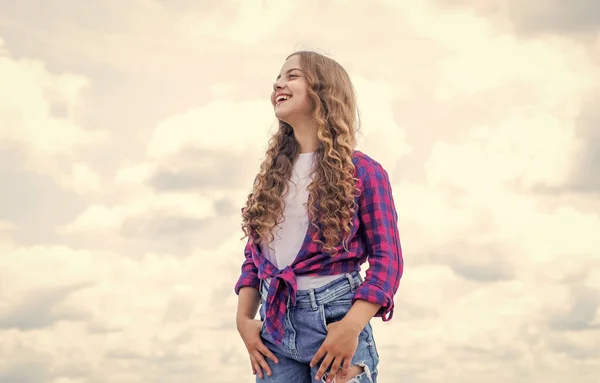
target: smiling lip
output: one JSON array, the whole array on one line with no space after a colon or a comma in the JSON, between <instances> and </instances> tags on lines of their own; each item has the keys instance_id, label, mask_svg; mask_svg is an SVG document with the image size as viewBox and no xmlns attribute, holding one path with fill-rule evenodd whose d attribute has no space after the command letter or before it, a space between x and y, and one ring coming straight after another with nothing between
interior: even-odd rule
<instances>
[{"instance_id":1,"label":"smiling lip","mask_svg":"<svg viewBox=\"0 0 600 383\"><path fill-rule=\"evenodd\" d=\"M292 97L292 96L288 94L278 93L275 98L276 102L276 106L277 105L287 100Z\"/></svg>"}]
</instances>

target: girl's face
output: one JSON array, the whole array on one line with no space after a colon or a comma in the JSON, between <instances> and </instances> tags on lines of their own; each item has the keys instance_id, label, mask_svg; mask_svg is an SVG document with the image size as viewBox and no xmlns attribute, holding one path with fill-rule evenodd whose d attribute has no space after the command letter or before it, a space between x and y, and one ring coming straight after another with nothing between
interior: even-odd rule
<instances>
[{"instance_id":1,"label":"girl's face","mask_svg":"<svg viewBox=\"0 0 600 383\"><path fill-rule=\"evenodd\" d=\"M285 62L277 79L273 87L273 92L271 96L271 101L274 107L275 114L278 119L287 123L293 127L296 122L312 117L313 107L312 103L308 95L308 85L306 77L304 73L300 68L300 61L298 55L294 55Z\"/></svg>"}]
</instances>

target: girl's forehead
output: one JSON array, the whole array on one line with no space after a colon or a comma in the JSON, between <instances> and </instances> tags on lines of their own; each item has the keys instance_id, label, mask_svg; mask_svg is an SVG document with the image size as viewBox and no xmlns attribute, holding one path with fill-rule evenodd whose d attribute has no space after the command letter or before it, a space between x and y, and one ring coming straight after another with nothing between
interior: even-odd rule
<instances>
[{"instance_id":1,"label":"girl's forehead","mask_svg":"<svg viewBox=\"0 0 600 383\"><path fill-rule=\"evenodd\" d=\"M278 79L287 74L291 72L295 69L297 69L301 70L301 68L298 57L297 56L293 56L285 62L281 69L277 78Z\"/></svg>"},{"instance_id":2,"label":"girl's forehead","mask_svg":"<svg viewBox=\"0 0 600 383\"><path fill-rule=\"evenodd\" d=\"M282 72L286 70L288 70L294 67L300 67L300 62L299 57L298 55L294 55L285 61L281 69L282 69Z\"/></svg>"}]
</instances>

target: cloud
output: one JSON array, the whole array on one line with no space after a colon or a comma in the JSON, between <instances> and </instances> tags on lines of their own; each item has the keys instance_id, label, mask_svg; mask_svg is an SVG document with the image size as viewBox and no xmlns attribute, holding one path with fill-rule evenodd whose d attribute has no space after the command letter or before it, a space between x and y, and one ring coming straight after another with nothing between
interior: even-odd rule
<instances>
[{"instance_id":1,"label":"cloud","mask_svg":"<svg viewBox=\"0 0 600 383\"><path fill-rule=\"evenodd\" d=\"M600 123L600 114L597 107L600 97L600 93L596 92L588 97L583 104L581 112L577 120L577 130L579 141L579 152L573 167L571 177L566 188L576 191L595 195L600 194L600 176L597 170L600 169L600 134L597 127Z\"/></svg>"},{"instance_id":2,"label":"cloud","mask_svg":"<svg viewBox=\"0 0 600 383\"><path fill-rule=\"evenodd\" d=\"M247 167L243 154L227 153L218 148L212 149L197 149L183 150L177 157L177 164L165 165L158 165L153 175L149 177L148 184L155 189L161 191L180 191L209 190L213 188L224 189L234 189L247 187L246 181L250 172L258 172L258 167L253 168Z\"/></svg>"},{"instance_id":3,"label":"cloud","mask_svg":"<svg viewBox=\"0 0 600 383\"><path fill-rule=\"evenodd\" d=\"M5 365L0 368L0 383L36 383L52 377L51 367L52 363L51 354L41 353L31 348L21 346L14 349L15 353L6 355Z\"/></svg>"},{"instance_id":4,"label":"cloud","mask_svg":"<svg viewBox=\"0 0 600 383\"><path fill-rule=\"evenodd\" d=\"M0 220L0 247L4 244L9 244L13 241L12 240L10 233L15 229L15 227L14 223L7 221Z\"/></svg>"},{"instance_id":5,"label":"cloud","mask_svg":"<svg viewBox=\"0 0 600 383\"><path fill-rule=\"evenodd\" d=\"M406 140L406 129L398 124L393 114L392 105L395 98L407 97L409 89L393 89L392 85L381 81L370 80L360 75L351 73L352 80L357 92L358 104L361 115L361 124L357 147L366 153L370 153L373 158L382 164L389 174L393 174L399 160L413 150Z\"/></svg>"},{"instance_id":6,"label":"cloud","mask_svg":"<svg viewBox=\"0 0 600 383\"><path fill-rule=\"evenodd\" d=\"M188 148L196 148L208 150L220 149L227 152L242 153L248 151L261 152L262 147L266 145L265 139L269 128L274 122L270 102L266 99L262 101L253 101L238 103L227 101L216 101L181 114L170 117L159 123L153 132L152 140L149 144L146 153L151 158L163 158L177 153Z\"/></svg>"},{"instance_id":7,"label":"cloud","mask_svg":"<svg viewBox=\"0 0 600 383\"><path fill-rule=\"evenodd\" d=\"M526 33L545 33L543 32L558 33L576 34L585 33L598 33L600 30L600 6L597 1L589 0L578 0L567 3L557 0L553 0L549 2L540 0L527 2L518 2L513 0L511 4L511 18L520 30Z\"/></svg>"},{"instance_id":8,"label":"cloud","mask_svg":"<svg viewBox=\"0 0 600 383\"><path fill-rule=\"evenodd\" d=\"M413 335L404 337L405 345L399 348L391 338L380 337L379 344L389 355L395 355L399 366L414 357L417 362L408 367L381 366L381 374L407 376L416 381L440 381L451 375L458 381L478 381L473 376L479 373L506 381L520 375L530 381L540 381L568 375L568 370L551 365L563 359L577 360L588 353L598 335L589 331L591 338L567 336L569 330L594 327L597 310L592 287L573 288L573 280L596 268L598 241L593 233L600 230L598 215L582 206L575 208L565 201L536 193L544 185L566 185L580 154L577 107L598 84L593 65L577 46L572 50L560 43L537 42L518 41L490 30L481 21L462 14L432 16L415 12L410 18L449 52L439 63L440 82L436 84L435 97L444 107L464 108L464 114L455 114L449 129L465 123L446 140L439 136L424 159L424 182L408 182L407 177L396 178L395 193L399 213L407 271L401 286L399 302L409 303L401 326L411 329ZM533 372L529 363L530 351L542 356L536 362L553 373ZM471 112L489 115L484 123L472 123L466 115ZM448 27L447 34L433 33L433 20ZM564 48L579 59L564 62ZM443 374L428 367L443 360ZM410 156L399 163L400 169L413 164ZM499 366L510 360L511 373ZM394 322L386 331L402 331ZM460 19L462 28L451 29ZM558 93L549 83L564 90ZM547 346L554 343L564 345L556 348ZM541 67L548 68L548 72L539 73Z\"/></svg>"},{"instance_id":9,"label":"cloud","mask_svg":"<svg viewBox=\"0 0 600 383\"><path fill-rule=\"evenodd\" d=\"M228 353L232 359L239 339L231 332L234 318L229 315L237 303L231 293L231 282L235 276L225 266L229 257L225 248L209 253L200 251L181 259L149 253L136 259L109 252L74 251L64 247L37 247L12 247L4 252L0 265L3 277L0 298L0 321L3 333L3 347L0 351L0 376L9 381L49 382L53 379L95 381L106 381L122 375L135 382L161 381L217 373L219 368L217 362ZM232 322L227 332L210 330L211 318L217 323ZM228 292L223 299L215 300L206 286ZM22 368L27 363L41 366L35 375ZM236 378L236 372L221 371L223 382ZM136 365L140 372L132 374L122 360ZM222 269L221 275L204 273L206 269ZM229 240L235 250L239 252L242 242ZM218 340L226 348L221 351L213 349ZM70 339L58 348L56 339Z\"/></svg>"},{"instance_id":10,"label":"cloud","mask_svg":"<svg viewBox=\"0 0 600 383\"><path fill-rule=\"evenodd\" d=\"M85 164L75 164L70 169L62 164L64 160L73 157L75 151L87 146L100 144L105 137L105 133L98 131L87 131L76 123L81 91L89 84L89 80L82 76L68 74L56 74L48 71L40 60L15 59L3 48L0 58L0 75L4 80L4 86L0 90L0 148L16 149L24 154L26 170L52 175L57 178L59 183L66 188L80 192L99 186L98 176ZM85 187L81 184L82 177L86 182ZM5 43L0 40L0 47Z\"/></svg>"},{"instance_id":11,"label":"cloud","mask_svg":"<svg viewBox=\"0 0 600 383\"><path fill-rule=\"evenodd\" d=\"M441 1L436 2L441 6L457 6L470 9L489 17L497 17L501 15L509 20L514 26L517 32L527 35L545 34L582 36L597 34L600 30L600 7L595 0L576 0L568 3L560 0L535 0L526 2L515 0L509 0L505 2L496 2L492 0L475 1L471 0L461 0Z\"/></svg>"},{"instance_id":12,"label":"cloud","mask_svg":"<svg viewBox=\"0 0 600 383\"><path fill-rule=\"evenodd\" d=\"M228 230L236 225L233 218L238 216L246 190L259 166L259 161L275 121L272 115L272 108L268 100L238 103L223 100L214 102L168 118L158 123L146 148L146 156L142 161L122 167L115 175L113 184L121 202L112 205L100 204L91 205L71 222L59 227L58 232L65 235L86 236L102 235L110 242L127 243L135 248L135 253L155 249L183 254L189 253L195 246L214 248L229 235Z\"/></svg>"},{"instance_id":13,"label":"cloud","mask_svg":"<svg viewBox=\"0 0 600 383\"><path fill-rule=\"evenodd\" d=\"M100 192L103 185L102 177L94 171L88 164L80 162L71 163L71 168L69 173L63 175L58 179L58 183L66 189L71 190L79 194L91 194Z\"/></svg>"},{"instance_id":14,"label":"cloud","mask_svg":"<svg viewBox=\"0 0 600 383\"><path fill-rule=\"evenodd\" d=\"M474 128L467 139L461 145L451 145L441 142L434 146L430 159L426 165L431 182L435 184L442 183L463 189L467 188L488 191L501 185L519 185L528 189L538 184L557 185L566 182L576 149L574 134L554 118L546 115L532 116L526 112L507 117L505 122L501 122L495 126ZM460 168L461 172L457 174L452 169ZM562 153L561 157L555 154Z\"/></svg>"},{"instance_id":15,"label":"cloud","mask_svg":"<svg viewBox=\"0 0 600 383\"><path fill-rule=\"evenodd\" d=\"M227 228L235 226L233 217L237 217L253 178L257 171L270 135L274 130L275 119L269 101L238 102L219 100L167 118L158 123L146 148L146 157L142 162L130 164L120 169L115 176L113 184L119 192L124 202L110 206L97 204L90 206L71 222L58 228L58 232L65 235L115 235L126 240L143 238L148 241L169 239L171 245L151 243L156 248L185 253L198 244L215 247L227 237ZM395 122L390 107L394 92L384 84L358 77L357 84L363 92L362 114L364 118L363 133L369 139L362 139L358 148L379 153L376 157L391 173L400 158L411 150L405 142L404 131Z\"/></svg>"},{"instance_id":16,"label":"cloud","mask_svg":"<svg viewBox=\"0 0 600 383\"><path fill-rule=\"evenodd\" d=\"M60 303L70 294L82 288L86 288L86 284L77 286L64 286L51 289L44 288L43 290L32 291L25 296L20 298L18 303L6 312L0 314L0 328L30 330L43 328L51 325L60 320L77 321L82 321L88 319L88 315L75 307L61 306Z\"/></svg>"},{"instance_id":17,"label":"cloud","mask_svg":"<svg viewBox=\"0 0 600 383\"><path fill-rule=\"evenodd\" d=\"M216 11L204 13L202 17L185 19L179 26L188 30L192 36L212 35L228 39L233 42L250 44L259 42L281 29L286 27L286 20L300 9L300 1L289 1L285 2L269 0L265 1L252 0L248 1L237 1L230 1L226 7L220 8ZM256 24L257 19L262 21Z\"/></svg>"},{"instance_id":18,"label":"cloud","mask_svg":"<svg viewBox=\"0 0 600 383\"><path fill-rule=\"evenodd\" d=\"M0 131L1 139L19 144L23 144L35 151L39 151L51 155L68 151L77 145L94 143L102 137L97 133L90 133L77 126L73 121L79 95L84 87L88 85L88 80L83 77L69 74L57 75L51 73L46 70L41 62L33 60L16 60L5 53L0 58L0 73L6 82L0 97L2 111L3 127ZM62 110L59 116L54 116L56 109Z\"/></svg>"},{"instance_id":19,"label":"cloud","mask_svg":"<svg viewBox=\"0 0 600 383\"><path fill-rule=\"evenodd\" d=\"M235 325L236 297L232 291L243 257L239 214L275 123L268 97L272 81L287 54L299 47L317 48L340 60L355 81L363 119L359 148L380 161L391 174L406 264L393 322L372 321L381 358L380 379L426 382L564 381L595 382L597 376L598 313L600 205L597 200L595 153L596 91L600 82L585 39L572 39L558 27L548 33L514 33L508 23L518 10L516 3L470 2L477 10L439 8L432 1L304 3L231 3L136 1L117 8L101 1L90 8L72 0L59 7L32 1L8 3L0 17L0 32L8 43L0 46L0 66L27 85L14 100L9 93L0 98L0 172L4 180L0 195L0 381L65 383L121 381L129 383L204 380L217 382L252 381L248 357ZM49 126L67 135L58 140L45 138ZM22 135L5 129L9 122L31 130ZM539 1L517 6L535 11ZM548 10L526 16L536 18L555 12Z\"/></svg>"},{"instance_id":20,"label":"cloud","mask_svg":"<svg viewBox=\"0 0 600 383\"><path fill-rule=\"evenodd\" d=\"M573 303L565 310L557 315L553 315L549 325L555 330L562 331L577 331L594 330L600 328L600 291L586 287L578 287L580 288L571 287L571 293L573 296Z\"/></svg>"},{"instance_id":21,"label":"cloud","mask_svg":"<svg viewBox=\"0 0 600 383\"><path fill-rule=\"evenodd\" d=\"M98 205L92 205L79 215L73 222L59 228L62 233L69 234L85 231L97 231L112 230L120 228L128 218L142 217L151 214L176 217L184 219L200 220L216 216L213 201L205 197L184 193L164 193L159 195L150 195L127 204L110 206Z\"/></svg>"}]
</instances>

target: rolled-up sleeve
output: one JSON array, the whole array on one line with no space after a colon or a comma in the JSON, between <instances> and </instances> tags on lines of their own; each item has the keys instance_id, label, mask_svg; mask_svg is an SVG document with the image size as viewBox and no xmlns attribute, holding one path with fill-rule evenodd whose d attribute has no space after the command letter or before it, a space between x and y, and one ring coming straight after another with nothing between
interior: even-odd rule
<instances>
[{"instance_id":1,"label":"rolled-up sleeve","mask_svg":"<svg viewBox=\"0 0 600 383\"><path fill-rule=\"evenodd\" d=\"M360 228L368 256L369 267L366 272L365 280L357 290L354 300L359 299L382 305L375 316L382 317L383 321L392 319L394 307L394 296L398 289L403 272L403 259L398 228L398 217L393 198L392 191L388 175L381 165L375 162L360 167L358 176L362 183L362 192L359 198L359 212Z\"/></svg>"},{"instance_id":2,"label":"rolled-up sleeve","mask_svg":"<svg viewBox=\"0 0 600 383\"><path fill-rule=\"evenodd\" d=\"M260 282L258 275L258 269L253 260L251 248L253 245L251 238L249 237L247 242L245 246L244 253L245 259L241 267L241 274L235 286L235 293L239 296L239 292L242 287L253 287L259 290Z\"/></svg>"}]
</instances>

